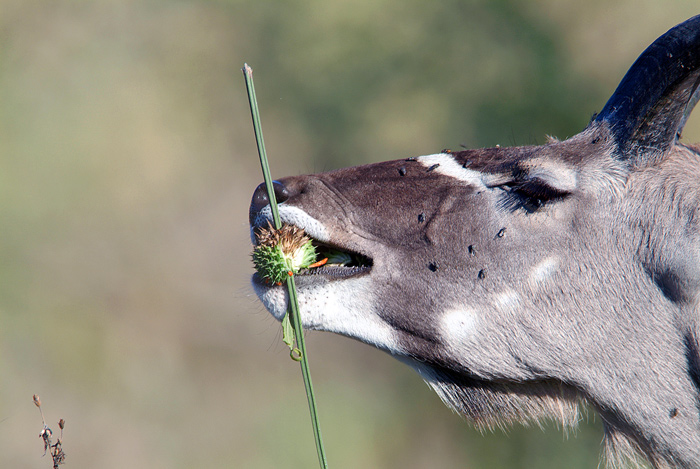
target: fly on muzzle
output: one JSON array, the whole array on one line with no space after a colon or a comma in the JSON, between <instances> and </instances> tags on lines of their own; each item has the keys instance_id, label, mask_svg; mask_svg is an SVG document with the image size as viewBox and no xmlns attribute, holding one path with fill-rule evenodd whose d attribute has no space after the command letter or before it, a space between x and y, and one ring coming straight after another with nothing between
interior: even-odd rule
<instances>
[{"instance_id":1,"label":"fly on muzzle","mask_svg":"<svg viewBox=\"0 0 700 469\"><path fill-rule=\"evenodd\" d=\"M597 412L604 424L607 461L612 465L641 456L654 467L700 468L700 155L698 147L681 143L680 134L700 94L700 17L694 17L668 31L641 54L602 110L582 132L564 141L552 140L541 146L473 149L400 159L313 175L282 178L275 183L282 222L303 229L317 248L344 255L348 262L297 277L301 317L305 328L340 333L384 350L415 369L431 385L446 404L482 428L545 420L575 427L581 403ZM262 303L279 320L286 310L285 289L266 283L256 274L251 281ZM250 206L251 230L266 226L270 217L264 189L257 189Z\"/></svg>"}]
</instances>

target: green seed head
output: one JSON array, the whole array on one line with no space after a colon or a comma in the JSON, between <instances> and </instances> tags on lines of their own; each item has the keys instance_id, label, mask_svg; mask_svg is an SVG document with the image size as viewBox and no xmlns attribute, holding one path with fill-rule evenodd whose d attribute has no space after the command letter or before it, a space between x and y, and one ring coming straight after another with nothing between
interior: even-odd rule
<instances>
[{"instance_id":1,"label":"green seed head","mask_svg":"<svg viewBox=\"0 0 700 469\"><path fill-rule=\"evenodd\" d=\"M314 263L316 258L316 252L311 240L302 229L292 225L284 225L278 231L269 225L268 229L259 228L256 233L258 243L255 247L252 256L255 267L260 276L269 282L276 284L285 281L291 271L293 275Z\"/></svg>"}]
</instances>

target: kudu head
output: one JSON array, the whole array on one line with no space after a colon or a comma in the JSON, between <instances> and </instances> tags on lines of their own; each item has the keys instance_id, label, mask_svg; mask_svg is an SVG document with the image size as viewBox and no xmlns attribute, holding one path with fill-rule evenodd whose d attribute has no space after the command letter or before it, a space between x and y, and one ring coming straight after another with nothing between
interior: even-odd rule
<instances>
[{"instance_id":1,"label":"kudu head","mask_svg":"<svg viewBox=\"0 0 700 469\"><path fill-rule=\"evenodd\" d=\"M480 149L441 153L279 180L274 183L283 221L303 228L317 243L349 253L348 262L303 272L296 276L303 327L346 335L382 349L415 368L449 406L484 427L545 418L575 426L581 402L593 408L603 419L611 463L640 452L655 467L700 467L700 156L698 148L679 144L680 133L698 97L700 77L700 15L674 28L653 43L636 61L604 108L581 133L565 141L552 140L541 146ZM279 320L287 308L286 288L269 285L254 275L253 286L267 309ZM257 187L250 209L251 229L266 225L271 213L264 187Z\"/></svg>"}]
</instances>

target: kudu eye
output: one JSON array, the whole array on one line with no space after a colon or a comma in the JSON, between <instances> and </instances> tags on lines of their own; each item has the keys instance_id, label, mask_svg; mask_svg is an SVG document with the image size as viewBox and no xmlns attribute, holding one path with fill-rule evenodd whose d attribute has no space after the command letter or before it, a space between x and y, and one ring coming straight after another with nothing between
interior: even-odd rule
<instances>
[{"instance_id":1,"label":"kudu eye","mask_svg":"<svg viewBox=\"0 0 700 469\"><path fill-rule=\"evenodd\" d=\"M505 205L514 208L522 208L531 213L536 211L542 208L549 203L563 199L571 193L554 187L539 178L530 179L512 182L509 186L509 200L507 200Z\"/></svg>"}]
</instances>

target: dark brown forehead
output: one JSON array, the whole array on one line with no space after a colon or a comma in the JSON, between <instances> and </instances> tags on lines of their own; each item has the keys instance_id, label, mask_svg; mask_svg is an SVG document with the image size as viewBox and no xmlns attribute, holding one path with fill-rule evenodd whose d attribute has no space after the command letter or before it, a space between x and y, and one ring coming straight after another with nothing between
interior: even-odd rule
<instances>
[{"instance_id":1,"label":"dark brown forehead","mask_svg":"<svg viewBox=\"0 0 700 469\"><path fill-rule=\"evenodd\" d=\"M538 147L517 147L503 148L498 147L494 148L473 149L454 152L450 152L454 159L465 168L481 172L490 173L506 173L515 170L519 162L530 157L537 152Z\"/></svg>"},{"instance_id":2,"label":"dark brown forehead","mask_svg":"<svg viewBox=\"0 0 700 469\"><path fill-rule=\"evenodd\" d=\"M588 130L566 141L554 141L540 146L499 147L453 151L448 152L457 162L466 168L485 173L497 174L512 173L525 170L534 161L540 160L554 163L558 162L570 167L579 167L589 159L605 151L610 144L609 139L605 137L605 129L589 128Z\"/></svg>"}]
</instances>

